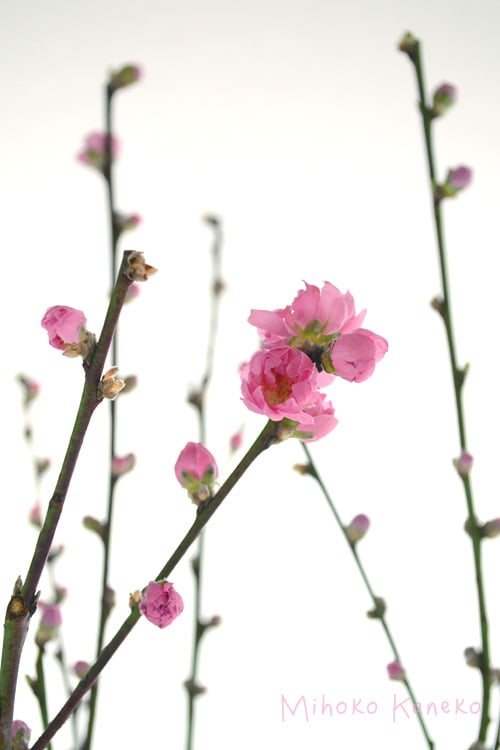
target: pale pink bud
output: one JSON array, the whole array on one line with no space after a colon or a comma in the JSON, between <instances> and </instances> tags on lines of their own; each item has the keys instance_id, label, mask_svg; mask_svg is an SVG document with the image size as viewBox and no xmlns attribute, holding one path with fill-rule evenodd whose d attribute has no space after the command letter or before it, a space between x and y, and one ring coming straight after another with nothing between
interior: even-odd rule
<instances>
[{"instance_id":1,"label":"pale pink bud","mask_svg":"<svg viewBox=\"0 0 500 750\"><path fill-rule=\"evenodd\" d=\"M500 518L496 518L486 522L480 530L483 537L490 538L495 538L500 536Z\"/></svg>"},{"instance_id":2,"label":"pale pink bud","mask_svg":"<svg viewBox=\"0 0 500 750\"><path fill-rule=\"evenodd\" d=\"M42 525L41 509L40 505L37 501L32 508L29 513L29 522L36 528L40 529Z\"/></svg>"},{"instance_id":3,"label":"pale pink bud","mask_svg":"<svg viewBox=\"0 0 500 750\"><path fill-rule=\"evenodd\" d=\"M462 190L468 187L472 181L473 171L468 167L462 165L448 171L445 182L438 190L437 197L454 197Z\"/></svg>"},{"instance_id":4,"label":"pale pink bud","mask_svg":"<svg viewBox=\"0 0 500 750\"><path fill-rule=\"evenodd\" d=\"M142 217L138 214L123 214L116 212L114 214L115 224L119 234L125 231L129 231L137 227L142 221Z\"/></svg>"},{"instance_id":5,"label":"pale pink bud","mask_svg":"<svg viewBox=\"0 0 500 750\"><path fill-rule=\"evenodd\" d=\"M345 531L350 542L354 544L363 538L366 534L370 526L370 520L365 514L360 514L355 517L347 527L345 527Z\"/></svg>"},{"instance_id":6,"label":"pale pink bud","mask_svg":"<svg viewBox=\"0 0 500 750\"><path fill-rule=\"evenodd\" d=\"M196 504L208 500L212 495L212 490L216 479L218 475L218 468L215 459L208 449L200 443L188 442L179 455L174 468L175 474L179 482L188 492L189 496Z\"/></svg>"},{"instance_id":7,"label":"pale pink bud","mask_svg":"<svg viewBox=\"0 0 500 750\"><path fill-rule=\"evenodd\" d=\"M127 64L117 71L112 73L110 81L110 87L113 92L119 89L130 85L142 79L144 75L143 67L135 64Z\"/></svg>"},{"instance_id":8,"label":"pale pink bud","mask_svg":"<svg viewBox=\"0 0 500 750\"><path fill-rule=\"evenodd\" d=\"M115 479L132 470L136 463L136 457L134 453L130 453L122 457L115 456L112 461L112 475Z\"/></svg>"},{"instance_id":9,"label":"pale pink bud","mask_svg":"<svg viewBox=\"0 0 500 750\"><path fill-rule=\"evenodd\" d=\"M464 656L467 666L474 668L480 667L482 662L481 653L472 647L469 647L464 650Z\"/></svg>"},{"instance_id":10,"label":"pale pink bud","mask_svg":"<svg viewBox=\"0 0 500 750\"><path fill-rule=\"evenodd\" d=\"M230 437L230 449L232 453L238 450L241 446L243 442L243 429L241 428Z\"/></svg>"},{"instance_id":11,"label":"pale pink bud","mask_svg":"<svg viewBox=\"0 0 500 750\"><path fill-rule=\"evenodd\" d=\"M77 344L80 340L80 330L85 328L86 318L82 311L66 306L59 305L48 308L42 319L41 324L47 331L50 345L61 350L65 350L69 344Z\"/></svg>"},{"instance_id":12,"label":"pale pink bud","mask_svg":"<svg viewBox=\"0 0 500 750\"><path fill-rule=\"evenodd\" d=\"M433 116L441 116L450 108L454 105L457 99L457 90L454 85L447 83L443 83L435 89L433 96L433 101L432 112Z\"/></svg>"},{"instance_id":13,"label":"pale pink bud","mask_svg":"<svg viewBox=\"0 0 500 750\"><path fill-rule=\"evenodd\" d=\"M41 622L44 627L50 628L60 626L62 623L62 616L60 608L58 605L51 605L41 604L42 612Z\"/></svg>"},{"instance_id":14,"label":"pale pink bud","mask_svg":"<svg viewBox=\"0 0 500 750\"><path fill-rule=\"evenodd\" d=\"M91 166L101 171L103 170L106 162L107 142L107 135L103 132L93 132L85 138L83 150L77 154L77 160L86 165ZM111 136L110 146L111 162L117 157L121 149L121 145L119 140L115 136Z\"/></svg>"},{"instance_id":15,"label":"pale pink bud","mask_svg":"<svg viewBox=\"0 0 500 750\"><path fill-rule=\"evenodd\" d=\"M25 722L21 720L14 720L12 723L12 750L27 750L31 735L31 730Z\"/></svg>"},{"instance_id":16,"label":"pale pink bud","mask_svg":"<svg viewBox=\"0 0 500 750\"><path fill-rule=\"evenodd\" d=\"M73 666L73 672L79 679L83 679L87 674L90 667L89 663L82 660L78 660Z\"/></svg>"},{"instance_id":17,"label":"pale pink bud","mask_svg":"<svg viewBox=\"0 0 500 750\"><path fill-rule=\"evenodd\" d=\"M182 613L184 606L182 598L175 590L172 583L165 581L157 582L153 581L148 584L145 590L139 606L141 613L151 622L161 628L163 628L171 624L176 617Z\"/></svg>"},{"instance_id":18,"label":"pale pink bud","mask_svg":"<svg viewBox=\"0 0 500 750\"><path fill-rule=\"evenodd\" d=\"M463 451L458 458L453 459L453 463L458 473L462 477L466 477L469 473L472 467L473 463L473 456L469 453L467 451Z\"/></svg>"},{"instance_id":19,"label":"pale pink bud","mask_svg":"<svg viewBox=\"0 0 500 750\"><path fill-rule=\"evenodd\" d=\"M124 302L129 303L131 302L139 296L141 291L138 283L134 282L128 287L125 297Z\"/></svg>"},{"instance_id":20,"label":"pale pink bud","mask_svg":"<svg viewBox=\"0 0 500 750\"><path fill-rule=\"evenodd\" d=\"M40 390L40 385L37 381L30 377L23 374L18 374L16 377L17 382L19 383L23 390L23 400L24 406L28 406L33 401L34 401L39 394Z\"/></svg>"},{"instance_id":21,"label":"pale pink bud","mask_svg":"<svg viewBox=\"0 0 500 750\"><path fill-rule=\"evenodd\" d=\"M397 660L395 660L387 665L387 670L389 679L396 681L405 681L406 677L405 671Z\"/></svg>"}]
</instances>

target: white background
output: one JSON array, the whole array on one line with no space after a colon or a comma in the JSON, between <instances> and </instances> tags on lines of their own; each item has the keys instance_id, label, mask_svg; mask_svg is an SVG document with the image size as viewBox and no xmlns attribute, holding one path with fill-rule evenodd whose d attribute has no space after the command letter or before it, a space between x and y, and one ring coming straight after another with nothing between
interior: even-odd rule
<instances>
[{"instance_id":1,"label":"white background","mask_svg":"<svg viewBox=\"0 0 500 750\"><path fill-rule=\"evenodd\" d=\"M25 521L35 498L15 376L20 370L36 378L44 389L32 412L37 454L51 457L53 467L43 482L43 504L51 497L84 382L80 365L50 348L39 321L48 305L65 304L85 310L89 329L100 332L110 284L104 182L74 159L86 134L103 127L103 84L108 71L130 61L145 66L144 81L116 95L115 124L124 149L115 172L118 210L142 213L144 225L124 239L120 249L140 249L160 271L125 310L120 323L120 371L139 375L139 389L118 401L119 453L136 452L137 468L118 486L111 581L118 594L108 633L113 633L127 615L128 594L154 577L189 526L195 511L173 477L173 463L186 441L198 439L195 414L184 398L203 373L206 343L211 232L199 219L210 211L224 221L224 294L215 378L210 392L207 445L218 458L222 480L234 464L227 451L228 438L244 422L247 447L262 428L265 419L247 412L239 399L238 365L257 348L256 331L245 322L252 307L271 309L289 304L304 280L320 285L324 279L353 294L359 309L369 309L365 325L388 339L390 349L372 379L360 385L336 382L330 391L340 425L312 450L344 521L364 511L373 525L360 550L376 592L389 602L388 617L414 688L423 703L449 701L453 712L428 719L435 747L468 747L476 737L478 718L454 715L455 699L479 700L479 676L464 665L463 649L480 644L470 541L464 533L465 499L451 462L459 449L443 325L428 303L441 290L413 68L396 44L407 29L422 39L428 88L447 80L459 86L459 105L435 126L439 177L462 162L474 168L474 185L444 209L459 362L472 362L464 396L478 514L482 522L498 515L498 319L499 11L495 1L298 1L74 2L25 0L4 6L0 34L2 117L0 196L3 255L2 319L2 525L0 596L6 606L16 575L26 573L36 534ZM414 719L392 714L393 701L405 693L385 676L391 653L378 623L365 619L370 603L345 544L315 483L290 469L304 458L299 444L291 440L262 456L213 518L207 535L204 613L221 615L224 624L203 643L200 679L210 690L199 702L195 748L356 749L368 742L390 749L426 747ZM95 747L184 747L185 697L181 683L188 676L192 625L192 577L185 559L170 577L185 599L185 614L164 632L141 620L103 677ZM91 424L56 538L67 547L57 574L69 591L63 612L68 660L91 659L94 648L100 557L99 541L81 527L82 516L105 514L108 412L103 405ZM290 702L318 700L377 703L375 716L281 717L281 695ZM499 664L498 541L484 545L494 664ZM38 707L21 677L16 714L39 732ZM49 707L54 714L63 699L55 669ZM34 650L27 646L20 673L34 674ZM67 732L55 746L70 747Z\"/></svg>"}]
</instances>

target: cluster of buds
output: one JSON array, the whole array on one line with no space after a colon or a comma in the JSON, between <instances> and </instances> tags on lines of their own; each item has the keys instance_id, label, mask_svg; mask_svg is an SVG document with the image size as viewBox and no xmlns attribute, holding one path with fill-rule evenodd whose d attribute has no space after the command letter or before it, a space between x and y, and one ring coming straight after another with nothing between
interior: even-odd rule
<instances>
[{"instance_id":1,"label":"cluster of buds","mask_svg":"<svg viewBox=\"0 0 500 750\"><path fill-rule=\"evenodd\" d=\"M109 167L108 156L108 135L103 132L92 132L85 138L83 148L77 155L77 160L81 163L96 169L104 174ZM109 156L111 163L117 158L121 150L121 145L119 140L114 136L109 135Z\"/></svg>"}]
</instances>

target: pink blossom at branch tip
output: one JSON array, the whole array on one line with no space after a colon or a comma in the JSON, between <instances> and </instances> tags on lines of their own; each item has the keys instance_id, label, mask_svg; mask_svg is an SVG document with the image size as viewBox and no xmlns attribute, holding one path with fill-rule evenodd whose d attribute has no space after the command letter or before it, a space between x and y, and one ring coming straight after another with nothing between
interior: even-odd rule
<instances>
[{"instance_id":1,"label":"pink blossom at branch tip","mask_svg":"<svg viewBox=\"0 0 500 750\"><path fill-rule=\"evenodd\" d=\"M370 331L361 328L351 333L343 334L334 342L331 354L331 361L336 374L345 379L352 382L362 382L373 374L376 363L384 356L388 349L388 342L380 336Z\"/></svg>"},{"instance_id":2,"label":"pink blossom at branch tip","mask_svg":"<svg viewBox=\"0 0 500 750\"><path fill-rule=\"evenodd\" d=\"M356 314L354 300L350 292L342 293L330 282L324 282L321 290L316 286L304 282L307 289L299 291L291 304L284 308L271 311L253 309L247 321L256 326L265 343L288 343L301 349L305 342L318 343L316 339L341 332L349 332L360 326L367 311Z\"/></svg>"},{"instance_id":3,"label":"pink blossom at branch tip","mask_svg":"<svg viewBox=\"0 0 500 750\"><path fill-rule=\"evenodd\" d=\"M27 724L24 721L15 719L12 723L12 750L27 750L31 735L31 730Z\"/></svg>"},{"instance_id":4,"label":"pink blossom at branch tip","mask_svg":"<svg viewBox=\"0 0 500 750\"><path fill-rule=\"evenodd\" d=\"M175 475L182 487L186 488L190 498L196 503L204 502L211 497L214 484L218 474L218 469L216 461L214 457L207 448L200 443L188 442L179 455L174 467Z\"/></svg>"},{"instance_id":5,"label":"pink blossom at branch tip","mask_svg":"<svg viewBox=\"0 0 500 750\"><path fill-rule=\"evenodd\" d=\"M320 394L317 388L317 370L309 357L299 350L289 346L275 346L263 348L255 353L248 364L241 369L242 382L241 386L242 400L250 410L263 415L274 421L279 421L285 418L299 422L305 425L314 425L314 417L306 412L306 407L312 407L317 404Z\"/></svg>"},{"instance_id":6,"label":"pink blossom at branch tip","mask_svg":"<svg viewBox=\"0 0 500 750\"><path fill-rule=\"evenodd\" d=\"M75 344L79 342L80 336L80 329L85 326L87 321L83 312L71 307L59 305L48 308L42 319L41 324L43 328L47 331L50 345L61 350L65 350L68 344Z\"/></svg>"},{"instance_id":7,"label":"pink blossom at branch tip","mask_svg":"<svg viewBox=\"0 0 500 750\"><path fill-rule=\"evenodd\" d=\"M175 618L182 613L184 606L182 598L175 590L172 583L165 581L157 582L153 581L148 584L139 604L139 608L142 614L151 622L160 628L164 628L171 624Z\"/></svg>"},{"instance_id":8,"label":"pink blossom at branch tip","mask_svg":"<svg viewBox=\"0 0 500 750\"><path fill-rule=\"evenodd\" d=\"M370 526L370 520L365 514L360 514L355 516L349 525L345 527L345 531L350 542L354 544L365 536Z\"/></svg>"},{"instance_id":9,"label":"pink blossom at branch tip","mask_svg":"<svg viewBox=\"0 0 500 750\"><path fill-rule=\"evenodd\" d=\"M397 660L392 662L387 665L387 670L389 679L397 681L405 681L406 677L405 671Z\"/></svg>"},{"instance_id":10,"label":"pink blossom at branch tip","mask_svg":"<svg viewBox=\"0 0 500 750\"><path fill-rule=\"evenodd\" d=\"M117 71L112 73L110 81L110 87L113 91L130 85L140 80L144 77L144 71L143 67L136 64L127 64Z\"/></svg>"}]
</instances>

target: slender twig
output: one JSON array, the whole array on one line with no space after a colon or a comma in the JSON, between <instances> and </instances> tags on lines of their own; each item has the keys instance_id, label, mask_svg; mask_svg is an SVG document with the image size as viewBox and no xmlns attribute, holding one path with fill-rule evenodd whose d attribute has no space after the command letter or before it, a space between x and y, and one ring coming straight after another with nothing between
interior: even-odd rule
<instances>
[{"instance_id":1,"label":"slender twig","mask_svg":"<svg viewBox=\"0 0 500 750\"><path fill-rule=\"evenodd\" d=\"M414 66L416 74L420 108L422 119L435 225L442 290L442 300L439 308L445 327L448 351L453 383L460 447L462 452L467 451L467 443L463 402L463 386L467 369L459 368L457 361L453 327L446 255L441 206L442 200L436 192L436 177L431 126L433 119L426 99L420 42L415 39L408 54ZM489 632L482 568L481 535L476 516L470 476L462 476L468 514L468 528L472 542L481 636L481 662L482 694L480 722L478 740L484 744L487 735L491 697L491 682Z\"/></svg>"},{"instance_id":2,"label":"slender twig","mask_svg":"<svg viewBox=\"0 0 500 750\"><path fill-rule=\"evenodd\" d=\"M84 362L85 382L77 414L59 476L51 498L43 525L40 531L27 575L24 583L10 603L6 616L0 673L0 749L5 750L2 746L2 737L5 733L5 725L12 722L11 710L14 700L18 664L30 618L36 608L36 591L49 554L76 464L92 414L102 399L98 388L104 365L111 341L127 291L131 283L127 275L129 252L125 252L116 283L113 289L102 331L89 363ZM17 604L14 615L12 611L13 602Z\"/></svg>"},{"instance_id":3,"label":"slender twig","mask_svg":"<svg viewBox=\"0 0 500 750\"><path fill-rule=\"evenodd\" d=\"M391 632L384 613L380 606L380 600L375 594L365 569L359 557L355 544L351 543L348 534L329 493L316 467L309 449L305 443L301 443L308 460L308 473L316 480L333 515L353 555L357 567L374 606L373 612L376 613L376 619L379 619L395 659L400 665L402 663L394 638ZM431 739L422 716L421 712L416 712L417 718L429 749L434 750L434 743ZM417 704L416 698L407 676L401 681L405 686L411 701L415 707Z\"/></svg>"},{"instance_id":4,"label":"slender twig","mask_svg":"<svg viewBox=\"0 0 500 750\"><path fill-rule=\"evenodd\" d=\"M190 395L189 401L196 407L199 420L199 440L204 445L206 441L206 411L205 407L207 390L212 377L220 300L223 287L221 271L221 258L222 232L220 222L216 217L207 217L207 222L213 227L214 233L212 249L212 265L210 319L205 370L199 390L195 393ZM186 750L192 750L194 734L195 714L195 701L202 691L198 683L198 670L201 642L206 629L201 621L202 591L204 564L204 531L198 537L196 553L192 563L195 590L194 595L194 624L191 669L191 674L184 684L186 688L188 701L186 746Z\"/></svg>"},{"instance_id":5,"label":"slender twig","mask_svg":"<svg viewBox=\"0 0 500 750\"><path fill-rule=\"evenodd\" d=\"M167 578L197 538L212 516L252 463L260 454L276 442L279 442L280 429L280 423L269 421L246 454L212 499L197 513L195 520L174 552L158 574L155 580L161 580ZM68 700L50 723L48 727L32 746L30 750L43 750L58 730L64 723L79 704L108 662L135 626L140 616L137 604L111 640L102 650L100 654L85 676L77 686ZM241 521L244 523L244 513Z\"/></svg>"}]
</instances>

